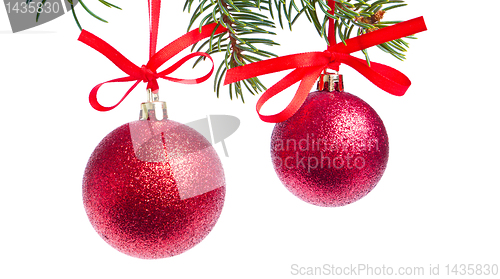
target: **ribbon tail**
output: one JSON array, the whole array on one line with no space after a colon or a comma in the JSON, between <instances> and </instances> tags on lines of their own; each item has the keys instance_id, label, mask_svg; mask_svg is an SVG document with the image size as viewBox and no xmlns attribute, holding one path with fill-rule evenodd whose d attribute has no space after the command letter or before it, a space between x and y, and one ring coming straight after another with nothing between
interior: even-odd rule
<instances>
[{"instance_id":1,"label":"ribbon tail","mask_svg":"<svg viewBox=\"0 0 500 279\"><path fill-rule=\"evenodd\" d=\"M99 84L93 88L89 96L89 101L91 105L95 110L100 111L108 111L113 109L118 106L141 81L136 81L134 85L130 88L116 105L109 107L102 106L98 101L97 99L97 95L98 91L102 85L109 83L120 82L135 81L135 79L130 77L123 77L125 78L120 78L112 80Z\"/></svg>"},{"instance_id":2,"label":"ribbon tail","mask_svg":"<svg viewBox=\"0 0 500 279\"><path fill-rule=\"evenodd\" d=\"M365 34L346 40L345 44L341 42L329 48L335 52L351 53L377 45L415 34L427 30L423 17L419 17L407 21L401 22L391 26L385 27L369 33Z\"/></svg>"},{"instance_id":3,"label":"ribbon tail","mask_svg":"<svg viewBox=\"0 0 500 279\"><path fill-rule=\"evenodd\" d=\"M403 96L411 85L411 82L408 77L399 71L393 68L379 63L371 62L371 67L365 62L367 61L351 56L346 56L342 58L342 63L343 63L351 67L357 71L369 80L375 85L381 89L393 95L398 96Z\"/></svg>"},{"instance_id":4,"label":"ribbon tail","mask_svg":"<svg viewBox=\"0 0 500 279\"><path fill-rule=\"evenodd\" d=\"M300 108L306 99L318 76L324 68L323 66L318 66L316 67L300 68L293 71L284 78L267 90L259 99L256 106L257 112L261 120L270 123L276 123L285 121L295 114ZM271 115L264 115L260 114L260 110L265 103L274 96L286 89L297 82L302 81L292 100L286 108L277 114Z\"/></svg>"}]
</instances>

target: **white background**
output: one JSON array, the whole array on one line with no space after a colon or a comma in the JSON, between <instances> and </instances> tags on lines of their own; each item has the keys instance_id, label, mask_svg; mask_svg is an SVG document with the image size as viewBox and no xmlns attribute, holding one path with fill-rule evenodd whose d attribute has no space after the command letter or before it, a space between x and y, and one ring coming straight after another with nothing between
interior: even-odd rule
<instances>
[{"instance_id":1,"label":"white background","mask_svg":"<svg viewBox=\"0 0 500 279\"><path fill-rule=\"evenodd\" d=\"M495 13L500 7L499 1L482 1L476 4L469 1L407 1L409 7L396 10L388 19L409 19L423 15L429 29L412 42L407 61L401 62L375 49L370 50L372 60L397 68L414 82L404 97L394 97L382 91L347 66L342 66L347 91L357 95L369 103L383 119L390 138L390 160L383 178L370 194L356 203L340 208L322 208L304 203L288 192L275 175L270 159L269 142L273 125L260 121L255 112L257 97L246 95L246 105L237 100L230 101L226 90L218 100L212 90L212 79L201 85L181 85L160 81L162 98L167 101L170 119L185 123L213 114L230 114L241 119L240 129L226 141L230 157L225 158L221 144L216 145L226 173L227 191L225 206L217 225L204 241L182 255L162 260L141 260L119 253L106 244L91 227L84 210L81 195L81 180L88 157L101 139L119 125L137 119L139 103L145 99L143 83L117 109L105 113L94 111L88 103L88 93L97 83L123 76L122 72L100 54L78 41L79 32L70 14L22 33L12 34L5 10L0 7L0 148L0 278L294 278L291 266L313 267L331 264L338 266L365 264L375 267L424 267L427 278L430 265L440 265L440 275L446 275L446 264L500 264L499 217L499 121L498 52L495 46L499 23ZM87 1L88 7L111 22L105 25L87 16L80 5L77 10L84 27L107 41L137 65L146 64L148 48L147 1L118 1L123 11L105 8L96 1ZM291 32L282 30L275 39L283 46L271 49L281 55L310 51L322 51L326 46L304 17ZM159 39L159 48L185 33L190 15L182 12L183 1L164 1ZM106 106L112 104L129 88L127 84L106 86L98 96ZM295 90L291 89L264 109L265 114L279 111ZM196 76L204 73L204 67L191 71L187 66L175 76ZM279 80L285 73L264 77L268 86Z\"/></svg>"}]
</instances>

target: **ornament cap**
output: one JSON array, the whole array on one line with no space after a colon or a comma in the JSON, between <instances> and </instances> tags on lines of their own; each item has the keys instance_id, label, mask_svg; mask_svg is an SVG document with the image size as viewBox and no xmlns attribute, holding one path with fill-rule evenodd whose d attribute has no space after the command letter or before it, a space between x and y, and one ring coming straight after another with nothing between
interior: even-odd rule
<instances>
[{"instance_id":1,"label":"ornament cap","mask_svg":"<svg viewBox=\"0 0 500 279\"><path fill-rule=\"evenodd\" d=\"M317 86L318 91L327 91L331 92L336 91L343 92L344 90L343 80L343 76L337 72L336 71L333 73L329 73L325 71L324 73L320 74L319 80Z\"/></svg>"},{"instance_id":2,"label":"ornament cap","mask_svg":"<svg viewBox=\"0 0 500 279\"><path fill-rule=\"evenodd\" d=\"M166 104L167 103L159 100L159 96L158 91L160 90L151 91L151 89L147 89L147 102L141 103L141 107L139 119L142 120L153 120L160 121L168 118Z\"/></svg>"}]
</instances>

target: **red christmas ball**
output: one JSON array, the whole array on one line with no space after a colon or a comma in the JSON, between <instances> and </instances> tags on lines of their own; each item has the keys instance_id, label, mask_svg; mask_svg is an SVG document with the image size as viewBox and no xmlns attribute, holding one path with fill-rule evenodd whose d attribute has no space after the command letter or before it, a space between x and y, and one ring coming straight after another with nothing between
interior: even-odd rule
<instances>
[{"instance_id":1,"label":"red christmas ball","mask_svg":"<svg viewBox=\"0 0 500 279\"><path fill-rule=\"evenodd\" d=\"M389 151L388 138L383 122L374 110L365 102L356 96L343 92L318 91L310 94L300 109L289 119L276 125L272 133L271 148L272 161L278 177L288 190L301 199L309 203L320 206L331 207L343 206L358 200L368 194L376 185L381 178L387 165Z\"/></svg>"},{"instance_id":2,"label":"red christmas ball","mask_svg":"<svg viewBox=\"0 0 500 279\"><path fill-rule=\"evenodd\" d=\"M165 119L161 121L144 120L131 122L121 126L110 133L101 141L92 154L86 167L83 182L83 199L86 212L93 227L106 242L119 251L134 257L149 259L169 257L182 253L202 241L216 224L223 206L225 194L225 179L220 159L211 145L203 136L191 128L173 121Z\"/></svg>"}]
</instances>

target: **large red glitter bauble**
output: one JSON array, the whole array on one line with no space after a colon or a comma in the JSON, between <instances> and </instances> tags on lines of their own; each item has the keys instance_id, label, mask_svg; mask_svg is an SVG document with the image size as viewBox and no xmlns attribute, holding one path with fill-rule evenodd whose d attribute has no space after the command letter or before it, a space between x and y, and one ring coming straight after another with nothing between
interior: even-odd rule
<instances>
[{"instance_id":1,"label":"large red glitter bauble","mask_svg":"<svg viewBox=\"0 0 500 279\"><path fill-rule=\"evenodd\" d=\"M356 96L343 92L335 92L319 91L311 93L298 111L289 119L276 125L273 131L271 143L271 152L273 165L279 178L289 191L301 199L314 205L331 207L342 206L358 200L368 194L376 185L381 178L387 165L389 151L388 138L383 122L374 110L365 102Z\"/></svg>"},{"instance_id":2,"label":"large red glitter bauble","mask_svg":"<svg viewBox=\"0 0 500 279\"><path fill-rule=\"evenodd\" d=\"M204 239L217 222L223 206L225 194L225 179L220 159L211 145L203 136L188 126L170 120L156 121L143 120L128 123L119 127L106 136L95 149L86 167L83 182L83 199L86 212L93 227L106 242L119 251L134 257L149 259L169 257L179 254L191 248Z\"/></svg>"}]
</instances>

